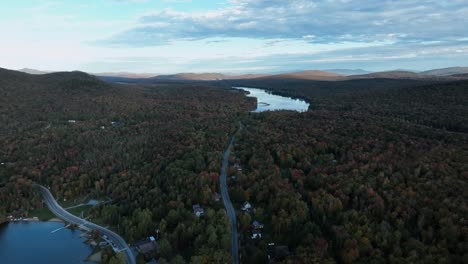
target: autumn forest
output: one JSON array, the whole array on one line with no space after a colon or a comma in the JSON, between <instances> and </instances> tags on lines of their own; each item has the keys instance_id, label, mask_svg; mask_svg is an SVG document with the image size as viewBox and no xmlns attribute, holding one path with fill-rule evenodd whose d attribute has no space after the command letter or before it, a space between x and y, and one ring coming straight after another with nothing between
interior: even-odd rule
<instances>
[{"instance_id":1,"label":"autumn forest","mask_svg":"<svg viewBox=\"0 0 468 264\"><path fill-rule=\"evenodd\" d=\"M34 75L0 69L0 222L5 222L10 214L27 217L46 207L33 182L48 186L58 201L72 201L88 197L110 201L91 208L86 214L92 221L110 227L132 245L151 236L157 236L158 249L145 256L140 253L136 263L143 263L154 258L160 263L231 263L231 230L223 203L219 198L221 161L231 136L237 133L229 160L228 180L229 194L236 211L242 263L468 263L468 81L381 79L337 81L283 80L267 79L119 84L105 81L81 72L57 73ZM304 99L312 105L307 112L281 111L254 113L257 101L230 87L237 85L264 88L272 93ZM102 263L116 263L115 253L108 250L103 256ZM195 215L193 205L200 205L205 211L201 217Z\"/></svg>"}]
</instances>

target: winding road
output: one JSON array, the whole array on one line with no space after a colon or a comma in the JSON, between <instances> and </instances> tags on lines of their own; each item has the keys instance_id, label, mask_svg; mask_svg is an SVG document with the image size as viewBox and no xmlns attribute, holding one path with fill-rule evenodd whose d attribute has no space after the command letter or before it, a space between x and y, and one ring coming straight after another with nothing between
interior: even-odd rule
<instances>
[{"instance_id":1,"label":"winding road","mask_svg":"<svg viewBox=\"0 0 468 264\"><path fill-rule=\"evenodd\" d=\"M55 199L50 191L46 187L36 184L35 185L40 188L44 201L53 214L59 218L67 222L78 225L81 228L89 231L94 230L98 230L102 234L103 238L109 242L113 248L115 252L124 252L126 256L127 262L129 264L136 264L136 259L132 251L124 239L114 232L108 229L78 217L70 213L60 206Z\"/></svg>"},{"instance_id":2,"label":"winding road","mask_svg":"<svg viewBox=\"0 0 468 264\"><path fill-rule=\"evenodd\" d=\"M239 243L237 227L237 223L236 214L233 206L229 196L227 184L227 172L229 161L229 156L231 151L230 149L235 139L235 133L231 139L229 145L225 151L221 169L220 182L220 188L223 201L231 226L231 253L233 260L233 264L239 264ZM238 131L242 130L242 125L241 123Z\"/></svg>"}]
</instances>

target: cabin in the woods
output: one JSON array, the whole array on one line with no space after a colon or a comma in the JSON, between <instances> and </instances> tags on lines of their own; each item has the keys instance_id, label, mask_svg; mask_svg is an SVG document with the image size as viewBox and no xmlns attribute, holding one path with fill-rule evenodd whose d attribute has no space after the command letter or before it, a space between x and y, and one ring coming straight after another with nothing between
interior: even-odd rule
<instances>
[{"instance_id":1,"label":"cabin in the woods","mask_svg":"<svg viewBox=\"0 0 468 264\"><path fill-rule=\"evenodd\" d=\"M260 239L262 236L261 230L253 230L252 233L251 239Z\"/></svg>"},{"instance_id":2,"label":"cabin in the woods","mask_svg":"<svg viewBox=\"0 0 468 264\"><path fill-rule=\"evenodd\" d=\"M213 196L213 198L215 202L219 202L221 199L221 195L219 193L215 192Z\"/></svg>"},{"instance_id":3,"label":"cabin in the woods","mask_svg":"<svg viewBox=\"0 0 468 264\"><path fill-rule=\"evenodd\" d=\"M250 212L251 208L252 210L252 206L249 202L245 202L242 207L241 210L243 211Z\"/></svg>"},{"instance_id":4,"label":"cabin in the woods","mask_svg":"<svg viewBox=\"0 0 468 264\"><path fill-rule=\"evenodd\" d=\"M156 240L152 237L148 238L148 239L141 241L135 243L135 247L138 252L146 256L151 254L153 252L157 251L158 247Z\"/></svg>"},{"instance_id":5,"label":"cabin in the woods","mask_svg":"<svg viewBox=\"0 0 468 264\"><path fill-rule=\"evenodd\" d=\"M194 205L193 204L193 208L194 214L198 217L200 217L204 215L204 209L198 204Z\"/></svg>"},{"instance_id":6,"label":"cabin in the woods","mask_svg":"<svg viewBox=\"0 0 468 264\"><path fill-rule=\"evenodd\" d=\"M242 168L240 164L236 163L235 163L233 167L235 168L233 169L236 169L238 171L242 171Z\"/></svg>"},{"instance_id":7,"label":"cabin in the woods","mask_svg":"<svg viewBox=\"0 0 468 264\"><path fill-rule=\"evenodd\" d=\"M253 228L251 229L258 230L263 229L264 225L263 227L263 224L256 220L254 222L253 220L251 227Z\"/></svg>"}]
</instances>

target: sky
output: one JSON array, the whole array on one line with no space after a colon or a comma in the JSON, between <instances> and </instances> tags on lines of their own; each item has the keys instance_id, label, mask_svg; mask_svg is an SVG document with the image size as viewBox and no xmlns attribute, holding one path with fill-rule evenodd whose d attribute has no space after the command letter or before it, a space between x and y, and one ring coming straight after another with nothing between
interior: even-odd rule
<instances>
[{"instance_id":1,"label":"sky","mask_svg":"<svg viewBox=\"0 0 468 264\"><path fill-rule=\"evenodd\" d=\"M96 73L111 72L159 73L163 74L181 72L268 73L315 69L362 69L373 71L404 69L417 71L454 66L468 66L468 0L195 0L16 0L0 2L0 67L13 69L28 68L56 71L78 70Z\"/></svg>"}]
</instances>

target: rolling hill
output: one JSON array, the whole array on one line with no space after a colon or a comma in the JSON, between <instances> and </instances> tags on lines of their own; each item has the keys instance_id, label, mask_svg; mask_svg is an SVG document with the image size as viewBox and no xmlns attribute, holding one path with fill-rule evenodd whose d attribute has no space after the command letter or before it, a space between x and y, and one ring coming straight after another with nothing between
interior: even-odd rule
<instances>
[{"instance_id":1,"label":"rolling hill","mask_svg":"<svg viewBox=\"0 0 468 264\"><path fill-rule=\"evenodd\" d=\"M422 76L419 74L414 72L406 71L385 71L381 72L378 72L360 75L355 75L347 76L348 79L378 79L376 78L383 79L419 79L427 77L428 76Z\"/></svg>"},{"instance_id":2,"label":"rolling hill","mask_svg":"<svg viewBox=\"0 0 468 264\"><path fill-rule=\"evenodd\" d=\"M19 69L18 71L30 74L39 75L50 73L48 71L44 71L28 68L21 68L23 69Z\"/></svg>"},{"instance_id":3,"label":"rolling hill","mask_svg":"<svg viewBox=\"0 0 468 264\"><path fill-rule=\"evenodd\" d=\"M360 75L373 73L371 71L367 71L362 69L328 69L324 71L334 73L341 75L349 76L350 75Z\"/></svg>"},{"instance_id":4,"label":"rolling hill","mask_svg":"<svg viewBox=\"0 0 468 264\"><path fill-rule=\"evenodd\" d=\"M339 80L343 78L345 76L334 73L325 71L313 70L307 70L309 71L304 71L287 73L265 76L264 76L260 78L271 79L292 79L313 80Z\"/></svg>"},{"instance_id":5,"label":"rolling hill","mask_svg":"<svg viewBox=\"0 0 468 264\"><path fill-rule=\"evenodd\" d=\"M235 75L231 75L219 73L177 73L179 74L165 75L160 75L150 78L157 80L165 80L182 81L186 80L187 81L207 81L215 80L238 79L245 79L256 78L266 76L263 74L253 74Z\"/></svg>"},{"instance_id":6,"label":"rolling hill","mask_svg":"<svg viewBox=\"0 0 468 264\"><path fill-rule=\"evenodd\" d=\"M431 70L422 72L419 74L425 75L444 76L456 75L461 74L468 74L468 67L450 67L448 68L435 69Z\"/></svg>"}]
</instances>

